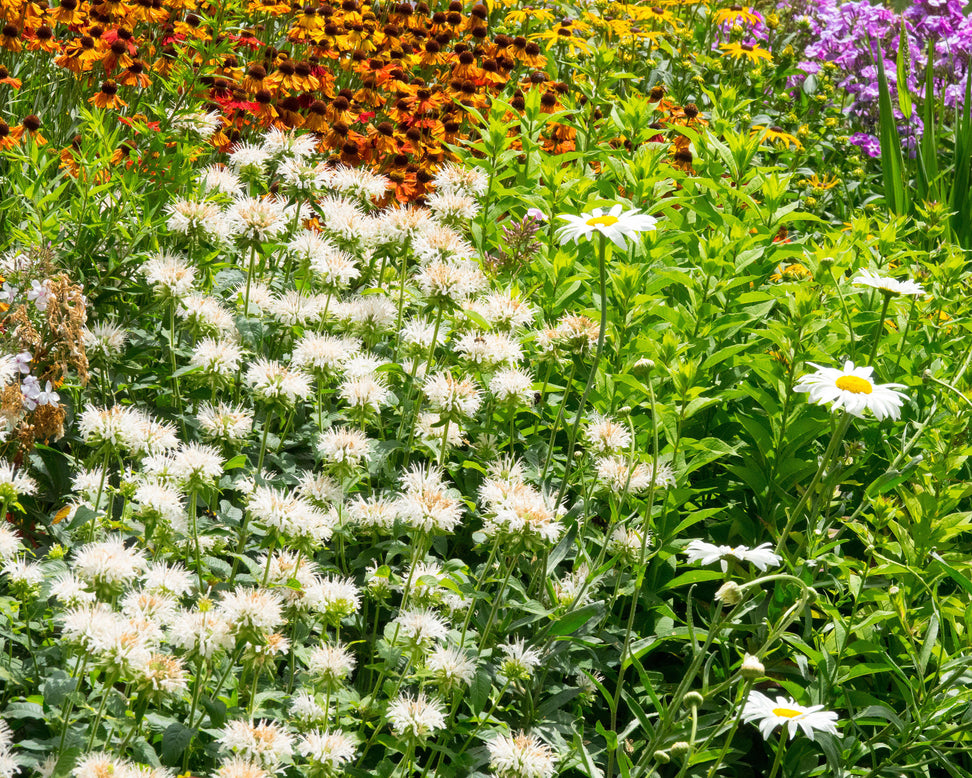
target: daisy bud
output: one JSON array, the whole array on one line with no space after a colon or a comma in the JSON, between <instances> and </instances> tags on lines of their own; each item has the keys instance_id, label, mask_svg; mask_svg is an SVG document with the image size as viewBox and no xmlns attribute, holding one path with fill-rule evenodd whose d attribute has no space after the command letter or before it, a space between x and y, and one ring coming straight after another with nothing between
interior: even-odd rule
<instances>
[{"instance_id":1,"label":"daisy bud","mask_svg":"<svg viewBox=\"0 0 972 778\"><path fill-rule=\"evenodd\" d=\"M663 750L659 750L654 752L653 756L654 760L660 764L668 764L671 760L669 753Z\"/></svg>"},{"instance_id":2,"label":"daisy bud","mask_svg":"<svg viewBox=\"0 0 972 778\"><path fill-rule=\"evenodd\" d=\"M688 708L698 708L704 700L703 696L697 692L693 691L686 694L683 699L684 706Z\"/></svg>"},{"instance_id":3,"label":"daisy bud","mask_svg":"<svg viewBox=\"0 0 972 778\"><path fill-rule=\"evenodd\" d=\"M744 679L749 680L755 680L761 677L765 674L765 668L758 658L746 652L741 668L741 673Z\"/></svg>"},{"instance_id":4,"label":"daisy bud","mask_svg":"<svg viewBox=\"0 0 972 778\"><path fill-rule=\"evenodd\" d=\"M722 585L717 591L715 595L715 599L724 603L729 606L734 606L743 601L743 593L741 589L736 583L729 581Z\"/></svg>"},{"instance_id":5,"label":"daisy bud","mask_svg":"<svg viewBox=\"0 0 972 778\"><path fill-rule=\"evenodd\" d=\"M670 748L671 755L677 758L681 758L688 754L691 749L691 745L685 741L675 741Z\"/></svg>"}]
</instances>

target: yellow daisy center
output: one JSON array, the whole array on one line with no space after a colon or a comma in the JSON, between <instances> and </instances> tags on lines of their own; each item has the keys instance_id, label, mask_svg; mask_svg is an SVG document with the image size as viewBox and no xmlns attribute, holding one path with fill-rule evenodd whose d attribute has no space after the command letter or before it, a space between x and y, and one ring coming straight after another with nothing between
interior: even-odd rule
<instances>
[{"instance_id":1,"label":"yellow daisy center","mask_svg":"<svg viewBox=\"0 0 972 778\"><path fill-rule=\"evenodd\" d=\"M779 707L772 709L772 713L777 716L781 717L790 718L794 718L800 716L802 712L788 708L783 708Z\"/></svg>"},{"instance_id":2,"label":"yellow daisy center","mask_svg":"<svg viewBox=\"0 0 972 778\"><path fill-rule=\"evenodd\" d=\"M620 220L617 217L609 215L604 215L602 216L593 217L585 221L587 225L592 227L603 226L611 226L615 224Z\"/></svg>"},{"instance_id":3,"label":"yellow daisy center","mask_svg":"<svg viewBox=\"0 0 972 778\"><path fill-rule=\"evenodd\" d=\"M856 394L871 394L873 390L872 384L866 379L848 374L837 379L835 383L838 389Z\"/></svg>"}]
</instances>

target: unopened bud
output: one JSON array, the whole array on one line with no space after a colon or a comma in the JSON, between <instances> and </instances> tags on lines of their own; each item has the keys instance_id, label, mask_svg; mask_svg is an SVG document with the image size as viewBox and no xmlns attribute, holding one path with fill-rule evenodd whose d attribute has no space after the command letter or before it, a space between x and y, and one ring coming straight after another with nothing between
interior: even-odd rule
<instances>
[{"instance_id":1,"label":"unopened bud","mask_svg":"<svg viewBox=\"0 0 972 778\"><path fill-rule=\"evenodd\" d=\"M684 705L689 708L698 708L703 703L704 699L700 693L693 691L686 693L683 699Z\"/></svg>"},{"instance_id":2,"label":"unopened bud","mask_svg":"<svg viewBox=\"0 0 972 778\"><path fill-rule=\"evenodd\" d=\"M685 741L677 741L669 748L672 755L678 758L684 757L690 751L691 747L689 743Z\"/></svg>"},{"instance_id":3,"label":"unopened bud","mask_svg":"<svg viewBox=\"0 0 972 778\"><path fill-rule=\"evenodd\" d=\"M653 756L654 760L660 764L668 764L671 760L669 753L663 750L659 750L654 752Z\"/></svg>"},{"instance_id":4,"label":"unopened bud","mask_svg":"<svg viewBox=\"0 0 972 778\"><path fill-rule=\"evenodd\" d=\"M741 673L744 678L748 680L755 680L761 677L765 674L765 668L758 658L746 652L741 668Z\"/></svg>"},{"instance_id":5,"label":"unopened bud","mask_svg":"<svg viewBox=\"0 0 972 778\"><path fill-rule=\"evenodd\" d=\"M720 586L715 595L715 599L724 603L729 606L734 606L743 601L743 593L740 587L735 582L729 581Z\"/></svg>"}]
</instances>

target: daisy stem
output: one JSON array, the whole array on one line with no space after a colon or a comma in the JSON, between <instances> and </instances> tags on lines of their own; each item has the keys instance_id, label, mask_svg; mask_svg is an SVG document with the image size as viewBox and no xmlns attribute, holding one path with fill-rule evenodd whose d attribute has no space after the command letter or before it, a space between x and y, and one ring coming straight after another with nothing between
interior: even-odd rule
<instances>
[{"instance_id":1,"label":"daisy stem","mask_svg":"<svg viewBox=\"0 0 972 778\"><path fill-rule=\"evenodd\" d=\"M897 357L895 363L895 370L897 371L903 354L907 345L907 341L916 308L917 297L913 295L908 317L899 347Z\"/></svg>"},{"instance_id":2,"label":"daisy stem","mask_svg":"<svg viewBox=\"0 0 972 778\"><path fill-rule=\"evenodd\" d=\"M782 762L782 756L785 750L787 727L783 726L781 729L780 740L769 776L769 778L776 778Z\"/></svg>"},{"instance_id":3,"label":"daisy stem","mask_svg":"<svg viewBox=\"0 0 972 778\"><path fill-rule=\"evenodd\" d=\"M724 739L723 744L718 757L710 769L707 778L715 778L717 772L722 764L731 745L732 741L741 721L744 708L743 704L747 698L750 689L752 685L752 681L746 680L741 689L741 693L737 696L736 713L734 716L732 724ZM709 740L702 745L702 750L706 750Z\"/></svg>"},{"instance_id":4,"label":"daisy stem","mask_svg":"<svg viewBox=\"0 0 972 778\"><path fill-rule=\"evenodd\" d=\"M885 317L890 303L891 295L887 294L883 294L883 302L873 342L868 364L873 366L879 344L883 334L885 323Z\"/></svg>"},{"instance_id":5,"label":"daisy stem","mask_svg":"<svg viewBox=\"0 0 972 778\"><path fill-rule=\"evenodd\" d=\"M830 442L822 458L819 466L811 482L790 514L783 531L777 543L775 554L780 554L793 527L800 514L815 491L825 471L837 450L845 435L853 417L848 412L844 411L831 438ZM813 518L808 516L808 523Z\"/></svg>"},{"instance_id":6,"label":"daisy stem","mask_svg":"<svg viewBox=\"0 0 972 778\"><path fill-rule=\"evenodd\" d=\"M580 400L569 439L564 472L556 502L558 506L562 501L567 487L568 479L572 471L572 459L578 433L586 402L595 382L600 361L602 356L606 334L607 318L606 266L610 253L610 245L607 237L599 232L599 248L598 255L599 277L599 289L601 308L601 316L596 350L586 385Z\"/></svg>"}]
</instances>

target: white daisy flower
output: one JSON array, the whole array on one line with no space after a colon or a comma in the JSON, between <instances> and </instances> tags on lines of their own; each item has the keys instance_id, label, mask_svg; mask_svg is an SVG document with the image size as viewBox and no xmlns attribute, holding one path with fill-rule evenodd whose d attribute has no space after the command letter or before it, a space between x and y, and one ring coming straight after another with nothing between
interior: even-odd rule
<instances>
[{"instance_id":1,"label":"white daisy flower","mask_svg":"<svg viewBox=\"0 0 972 778\"><path fill-rule=\"evenodd\" d=\"M622 204L615 204L606 214L603 208L595 208L591 213L583 213L579 216L562 214L556 217L568 222L557 231L557 237L563 245L571 240L579 242L581 238L590 239L594 232L602 234L622 249L626 248L625 240L642 232L653 231L657 222L654 217L641 213L636 209L624 213Z\"/></svg>"},{"instance_id":2,"label":"white daisy flower","mask_svg":"<svg viewBox=\"0 0 972 778\"><path fill-rule=\"evenodd\" d=\"M768 738L777 726L784 725L789 731L789 738L791 739L799 728L802 732L813 741L817 732L825 732L839 736L836 724L839 715L826 709L821 705L806 707L800 705L790 698L780 696L775 700L754 689L748 695L742 715L743 720L748 723L757 723L763 738Z\"/></svg>"},{"instance_id":3,"label":"white daisy flower","mask_svg":"<svg viewBox=\"0 0 972 778\"><path fill-rule=\"evenodd\" d=\"M923 296L927 295L922 285L910 280L900 281L890 277L881 275L865 268L860 270L857 276L852 280L852 284L858 286L865 286L877 289L883 293L893 296L903 295L908 296Z\"/></svg>"},{"instance_id":4,"label":"white daisy flower","mask_svg":"<svg viewBox=\"0 0 972 778\"><path fill-rule=\"evenodd\" d=\"M817 372L802 376L794 391L809 392L809 401L818 404L830 404L832 411L843 409L854 416L863 418L865 410L870 410L879 421L887 417L897 420L900 416L900 409L906 399L905 395L895 390L905 388L902 384L877 384L872 381L873 366L858 366L847 360L842 370L824 367L808 362Z\"/></svg>"},{"instance_id":5,"label":"white daisy flower","mask_svg":"<svg viewBox=\"0 0 972 778\"><path fill-rule=\"evenodd\" d=\"M717 545L698 540L693 540L686 547L683 552L688 563L700 562L703 566L719 561L723 572L727 572L728 567L727 558L731 557L752 564L763 573L771 566L778 566L782 561L781 557L771 550L772 545L768 542L754 548L750 548L742 545L733 547L726 545Z\"/></svg>"}]
</instances>

